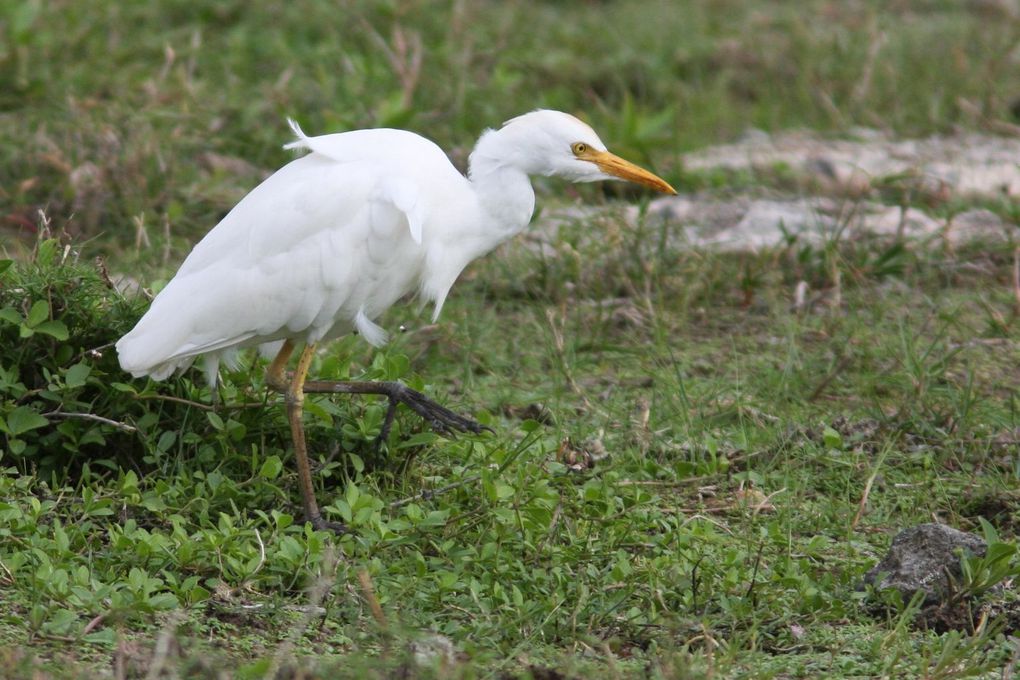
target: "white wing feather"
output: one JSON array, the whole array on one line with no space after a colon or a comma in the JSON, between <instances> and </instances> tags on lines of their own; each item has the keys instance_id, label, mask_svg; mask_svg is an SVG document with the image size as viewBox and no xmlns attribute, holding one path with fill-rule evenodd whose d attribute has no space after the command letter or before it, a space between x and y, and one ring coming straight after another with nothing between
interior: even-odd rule
<instances>
[{"instance_id":1,"label":"white wing feather","mask_svg":"<svg viewBox=\"0 0 1020 680\"><path fill-rule=\"evenodd\" d=\"M398 299L419 287L427 250L423 249L428 211L423 182L465 183L436 145L412 133L392 130L368 130L309 138L292 122L297 139L289 147L310 149L313 153L289 163L248 194L194 249L136 327L116 344L122 367L137 376L151 375L158 380L190 365L197 355L207 354L206 371L214 374L219 359L240 347L263 345L291 336L313 342L357 329L372 345L384 344L387 333L371 321Z\"/></svg>"}]
</instances>

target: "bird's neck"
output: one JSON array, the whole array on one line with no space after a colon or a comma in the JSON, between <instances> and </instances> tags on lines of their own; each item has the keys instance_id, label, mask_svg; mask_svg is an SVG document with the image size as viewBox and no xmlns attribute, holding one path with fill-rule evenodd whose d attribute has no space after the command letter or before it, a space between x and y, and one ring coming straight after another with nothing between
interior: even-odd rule
<instances>
[{"instance_id":1,"label":"bird's neck","mask_svg":"<svg viewBox=\"0 0 1020 680\"><path fill-rule=\"evenodd\" d=\"M507 148L507 140L503 139L500 131L491 130L482 135L469 158L468 177L479 200L479 204L491 221L491 228L498 231L503 240L510 238L525 228L531 220L535 205L535 194L526 170L516 164L512 150Z\"/></svg>"},{"instance_id":2,"label":"bird's neck","mask_svg":"<svg viewBox=\"0 0 1020 680\"><path fill-rule=\"evenodd\" d=\"M534 210L535 196L526 170L515 161L513 145L497 131L490 130L483 134L469 158L468 178L476 201L477 212L471 209L456 229L448 230L443 237L430 242L422 276L421 291L423 299L435 302L433 319L437 318L450 288L465 266L474 259L487 253L524 229L530 221Z\"/></svg>"}]
</instances>

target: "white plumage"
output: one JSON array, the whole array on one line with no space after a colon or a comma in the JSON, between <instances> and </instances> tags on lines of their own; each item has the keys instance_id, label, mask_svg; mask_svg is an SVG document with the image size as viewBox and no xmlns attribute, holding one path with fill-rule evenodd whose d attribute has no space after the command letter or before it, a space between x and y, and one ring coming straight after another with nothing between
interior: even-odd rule
<instances>
[{"instance_id":1,"label":"white plumage","mask_svg":"<svg viewBox=\"0 0 1020 680\"><path fill-rule=\"evenodd\" d=\"M507 122L501 129L484 132L470 158L469 180L459 173L436 144L411 132L377 128L308 138L292 121L297 140L286 146L311 152L286 165L249 193L194 249L133 330L116 343L121 366L134 375L164 379L204 355L207 375L214 381L219 362L232 361L240 348L260 345L273 352L285 338L314 343L357 330L371 345L383 345L388 334L373 321L400 298L416 290L440 312L448 291L465 266L523 229L533 215L534 197L528 174L560 175L579 182L622 177L672 192L666 182L608 153L592 128L566 113L536 110Z\"/></svg>"}]
</instances>

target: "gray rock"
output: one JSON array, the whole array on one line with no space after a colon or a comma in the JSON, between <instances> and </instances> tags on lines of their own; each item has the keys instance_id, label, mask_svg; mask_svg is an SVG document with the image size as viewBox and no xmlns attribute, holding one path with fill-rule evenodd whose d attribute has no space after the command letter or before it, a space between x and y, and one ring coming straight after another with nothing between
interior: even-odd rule
<instances>
[{"instance_id":1,"label":"gray rock","mask_svg":"<svg viewBox=\"0 0 1020 680\"><path fill-rule=\"evenodd\" d=\"M779 200L738 198L725 201L699 197L676 196L655 199L648 205L648 217L656 222L679 225L683 234L683 242L669 245L702 247L721 251L744 252L782 246L791 235L801 243L819 245L839 234L839 238L880 237L888 238L903 237L918 242L941 238L945 229L944 222L933 218L917 208L903 209L874 202L856 202L851 206L836 200L820 197ZM981 216L981 228L971 228L969 219L953 236L960 241L986 236L993 228L987 226L987 216ZM1002 240L1005 229L1000 219L997 234L997 240Z\"/></svg>"},{"instance_id":2,"label":"gray rock","mask_svg":"<svg viewBox=\"0 0 1020 680\"><path fill-rule=\"evenodd\" d=\"M783 165L798 174L816 178L853 191L859 191L887 179L915 178L922 187L956 196L1020 196L1020 139L971 132L948 136L936 136L920 139L894 140L879 132L856 130L853 139L830 139L812 132L792 131L769 135L747 135L733 144L710 147L684 155L684 165L688 170L767 168Z\"/></svg>"},{"instance_id":3,"label":"gray rock","mask_svg":"<svg viewBox=\"0 0 1020 680\"><path fill-rule=\"evenodd\" d=\"M447 637L438 633L430 632L423 634L416 639L409 642L409 649L416 664L420 667L426 667L444 669L448 670L457 664L458 657L458 651L452 641Z\"/></svg>"},{"instance_id":4,"label":"gray rock","mask_svg":"<svg viewBox=\"0 0 1020 680\"><path fill-rule=\"evenodd\" d=\"M647 206L647 223L652 229L667 228L667 247L678 249L701 248L722 252L751 252L783 246L791 236L799 243L820 246L832 238L849 239L862 238L905 239L910 247L953 247L975 242L1002 242L1017 236L1017 227L987 209L971 209L947 218L935 218L919 208L892 206L873 201L846 201L820 196L786 199L735 197L725 200L703 195L680 195L654 199ZM632 229L639 221L639 212L631 206L620 208L566 206L548 209L524 235L524 245L550 259L558 257L563 227L582 224L581 239L604 239L614 226L623 224Z\"/></svg>"},{"instance_id":5,"label":"gray rock","mask_svg":"<svg viewBox=\"0 0 1020 680\"><path fill-rule=\"evenodd\" d=\"M958 583L961 576L960 565L960 550L983 557L987 548L985 541L976 535L959 531L944 524L928 523L903 530L895 537L886 556L864 576L864 581L881 590L896 589L902 594L904 601L910 600L918 590L925 593L924 605L940 603L950 592L949 576Z\"/></svg>"}]
</instances>

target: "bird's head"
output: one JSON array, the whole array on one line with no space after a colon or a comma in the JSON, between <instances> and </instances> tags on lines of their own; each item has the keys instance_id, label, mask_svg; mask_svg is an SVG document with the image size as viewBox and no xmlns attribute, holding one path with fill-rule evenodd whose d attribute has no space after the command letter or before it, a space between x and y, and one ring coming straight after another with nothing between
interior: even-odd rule
<instances>
[{"instance_id":1,"label":"bird's head","mask_svg":"<svg viewBox=\"0 0 1020 680\"><path fill-rule=\"evenodd\" d=\"M514 163L530 174L557 176L577 182L585 182L618 179L637 183L665 193L676 194L675 190L664 180L650 172L609 152L605 145L591 127L575 117L558 111L548 110L537 110L508 120L498 132L505 151L509 151Z\"/></svg>"}]
</instances>

